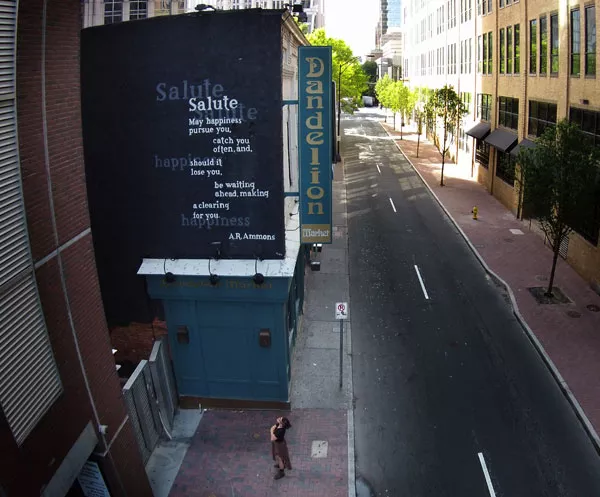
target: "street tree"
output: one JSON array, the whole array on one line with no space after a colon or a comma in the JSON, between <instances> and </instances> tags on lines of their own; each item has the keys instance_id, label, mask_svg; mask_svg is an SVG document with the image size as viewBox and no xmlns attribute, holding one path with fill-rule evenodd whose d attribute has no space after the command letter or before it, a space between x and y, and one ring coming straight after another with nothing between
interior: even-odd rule
<instances>
[{"instance_id":1,"label":"street tree","mask_svg":"<svg viewBox=\"0 0 600 497\"><path fill-rule=\"evenodd\" d=\"M373 97L376 97L375 87L377 80L377 64L373 61L367 61L362 64L362 68L367 77L367 82L368 88L364 94L365 95Z\"/></svg>"},{"instance_id":2,"label":"street tree","mask_svg":"<svg viewBox=\"0 0 600 497\"><path fill-rule=\"evenodd\" d=\"M401 134L400 138L403 139L403 127L405 123L408 116L412 115L413 111L414 111L418 96L415 91L411 91L409 87L404 84L403 82L399 81L401 88Z\"/></svg>"},{"instance_id":3,"label":"street tree","mask_svg":"<svg viewBox=\"0 0 600 497\"><path fill-rule=\"evenodd\" d=\"M337 85L338 97L344 111L349 112L353 112L359 105L361 101L361 97L368 87L367 82L367 77L357 58L353 54L351 49L344 40L326 36L325 29L321 28L314 31L306 37L313 46L332 46L332 76Z\"/></svg>"},{"instance_id":4,"label":"street tree","mask_svg":"<svg viewBox=\"0 0 600 497\"><path fill-rule=\"evenodd\" d=\"M536 146L529 148L521 147L518 159L523 180L524 200L529 215L537 220L542 230L550 242L553 250L553 259L546 296L552 297L556 266L561 244L572 230L572 226L580 224L580 220L591 212L585 207L589 205L592 209L600 196L600 152L582 132L578 126L563 118L556 126L546 128L544 134L536 140Z\"/></svg>"},{"instance_id":5,"label":"street tree","mask_svg":"<svg viewBox=\"0 0 600 497\"><path fill-rule=\"evenodd\" d=\"M377 98L381 105L385 108L389 108L389 103L386 98L390 95L387 92L388 87L394 82L386 73L382 78L378 79L375 86L375 90ZM385 118L387 123L387 112Z\"/></svg>"},{"instance_id":6,"label":"street tree","mask_svg":"<svg viewBox=\"0 0 600 497\"><path fill-rule=\"evenodd\" d=\"M293 18L295 22L298 26L303 34L306 35L308 34L309 27L307 22L300 22L297 16L294 16Z\"/></svg>"},{"instance_id":7,"label":"street tree","mask_svg":"<svg viewBox=\"0 0 600 497\"><path fill-rule=\"evenodd\" d=\"M418 159L419 155L420 141L420 137L423 131L423 122L425 118L425 103L421 100L419 98L415 105L415 109L414 113L416 122L417 130L417 147L416 156ZM419 95L417 88L417 94Z\"/></svg>"},{"instance_id":8,"label":"street tree","mask_svg":"<svg viewBox=\"0 0 600 497\"><path fill-rule=\"evenodd\" d=\"M392 111L393 115L393 121L394 131L396 128L396 114L402 110L403 101L404 95L403 86L401 82L397 81L392 81L385 89L383 94L388 108Z\"/></svg>"},{"instance_id":9,"label":"street tree","mask_svg":"<svg viewBox=\"0 0 600 497\"><path fill-rule=\"evenodd\" d=\"M442 128L442 139L435 140L436 147L441 155L442 159L440 186L444 186L444 169L446 156L453 142L449 135L453 132L453 136L457 131L457 125L462 117L468 112L463 102L452 86L446 85L442 88L434 90L430 100L431 109L434 115L441 120Z\"/></svg>"}]
</instances>

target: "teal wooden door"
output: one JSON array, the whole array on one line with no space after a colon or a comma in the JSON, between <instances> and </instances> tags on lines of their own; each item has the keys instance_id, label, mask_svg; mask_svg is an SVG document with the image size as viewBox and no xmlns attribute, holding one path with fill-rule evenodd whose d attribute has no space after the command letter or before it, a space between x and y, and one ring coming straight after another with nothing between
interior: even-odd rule
<instances>
[{"instance_id":1,"label":"teal wooden door","mask_svg":"<svg viewBox=\"0 0 600 497\"><path fill-rule=\"evenodd\" d=\"M287 364L288 360L287 327L282 316L283 305L233 302L209 302L189 300L165 300L164 303L175 372L180 395L214 398L288 401ZM271 333L271 347L261 347L259 343L260 329L268 329Z\"/></svg>"},{"instance_id":2,"label":"teal wooden door","mask_svg":"<svg viewBox=\"0 0 600 497\"><path fill-rule=\"evenodd\" d=\"M169 334L169 340L179 395L188 396L203 396L208 390L204 365L205 361L203 351L200 331L196 317L196 302L187 300L163 300Z\"/></svg>"}]
</instances>

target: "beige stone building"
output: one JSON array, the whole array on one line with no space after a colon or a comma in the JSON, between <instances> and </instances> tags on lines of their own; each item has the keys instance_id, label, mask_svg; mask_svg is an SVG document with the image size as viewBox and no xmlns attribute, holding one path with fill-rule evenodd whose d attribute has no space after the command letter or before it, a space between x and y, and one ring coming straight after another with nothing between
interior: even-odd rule
<instances>
[{"instance_id":1,"label":"beige stone building","mask_svg":"<svg viewBox=\"0 0 600 497\"><path fill-rule=\"evenodd\" d=\"M460 94L470 110L456 136L453 154L460 164L471 164L476 179L519 218L524 217L519 205L517 154L519 147L532 145L546 127L565 117L580 124L583 130L600 145L600 75L597 70L596 26L599 20L595 2L581 0L408 0L405 4L404 28L405 34L404 61L405 73L411 87L436 88L451 84ZM600 196L592 207L583 210L578 224L561 250L561 255L590 283L600 284Z\"/></svg>"}]
</instances>

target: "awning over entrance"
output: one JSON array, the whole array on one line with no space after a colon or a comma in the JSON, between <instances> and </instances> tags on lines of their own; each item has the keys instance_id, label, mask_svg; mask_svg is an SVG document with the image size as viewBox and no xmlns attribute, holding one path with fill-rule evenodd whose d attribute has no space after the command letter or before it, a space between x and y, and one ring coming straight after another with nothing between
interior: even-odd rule
<instances>
[{"instance_id":1,"label":"awning over entrance","mask_svg":"<svg viewBox=\"0 0 600 497\"><path fill-rule=\"evenodd\" d=\"M527 139L522 139L510 152L510 154L514 156L514 157L518 157L519 151L522 147L527 148L531 148L536 146L536 143L532 141Z\"/></svg>"},{"instance_id":2,"label":"awning over entrance","mask_svg":"<svg viewBox=\"0 0 600 497\"><path fill-rule=\"evenodd\" d=\"M485 138L485 142L494 147L498 150L502 152L508 152L517 143L518 137L516 134L502 129L496 129Z\"/></svg>"},{"instance_id":3,"label":"awning over entrance","mask_svg":"<svg viewBox=\"0 0 600 497\"><path fill-rule=\"evenodd\" d=\"M464 132L468 135L480 140L487 136L490 132L491 128L489 123L483 122L479 122Z\"/></svg>"}]
</instances>

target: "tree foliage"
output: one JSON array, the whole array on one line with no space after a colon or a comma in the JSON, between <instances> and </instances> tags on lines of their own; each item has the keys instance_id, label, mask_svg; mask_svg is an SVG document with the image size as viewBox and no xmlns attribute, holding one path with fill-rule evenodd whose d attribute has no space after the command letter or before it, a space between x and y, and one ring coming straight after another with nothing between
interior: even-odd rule
<instances>
[{"instance_id":1,"label":"tree foliage","mask_svg":"<svg viewBox=\"0 0 600 497\"><path fill-rule=\"evenodd\" d=\"M442 88L434 90L429 99L426 110L441 120L442 130L442 139L435 140L436 146L442 157L442 162L440 186L444 186L444 173L445 159L453 141L450 137L451 131L457 132L460 120L468 111L461 99L452 86L446 85Z\"/></svg>"},{"instance_id":2,"label":"tree foliage","mask_svg":"<svg viewBox=\"0 0 600 497\"><path fill-rule=\"evenodd\" d=\"M375 91L377 98L383 107L389 108L389 105L387 89L392 83L393 85L393 80L386 74L377 81L375 87Z\"/></svg>"},{"instance_id":3,"label":"tree foliage","mask_svg":"<svg viewBox=\"0 0 600 497\"><path fill-rule=\"evenodd\" d=\"M551 297L556 267L561 244L572 228L582 217L591 214L584 208L588 200L593 205L600 195L600 172L599 165L600 155L598 149L588 141L577 126L564 119L554 127L548 127L542 136L537 139L535 147L529 148L522 147L519 152L519 162L521 169L524 193L524 202L531 216L538 220L541 228L552 244L553 260L549 284L546 294Z\"/></svg>"},{"instance_id":4,"label":"tree foliage","mask_svg":"<svg viewBox=\"0 0 600 497\"><path fill-rule=\"evenodd\" d=\"M293 18L295 22L298 26L303 34L306 35L308 34L309 25L305 22L301 22L299 21L297 16L294 16Z\"/></svg>"},{"instance_id":5,"label":"tree foliage","mask_svg":"<svg viewBox=\"0 0 600 497\"><path fill-rule=\"evenodd\" d=\"M362 64L362 68L367 77L367 83L368 87L364 95L376 97L375 86L377 79L377 66L376 62L372 61L367 61Z\"/></svg>"},{"instance_id":6,"label":"tree foliage","mask_svg":"<svg viewBox=\"0 0 600 497\"><path fill-rule=\"evenodd\" d=\"M368 87L367 82L367 76L351 49L343 40L326 36L325 29L321 28L314 31L306 37L313 46L332 46L332 77L338 87L339 94L344 110L352 112L360 105L362 96Z\"/></svg>"}]
</instances>

